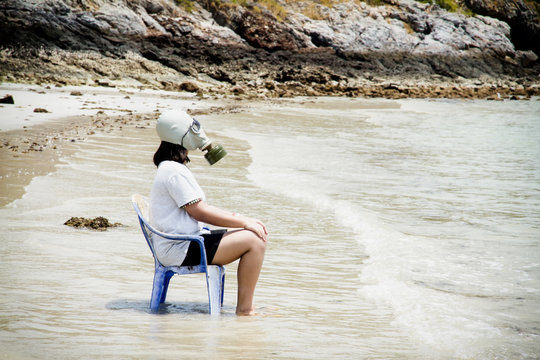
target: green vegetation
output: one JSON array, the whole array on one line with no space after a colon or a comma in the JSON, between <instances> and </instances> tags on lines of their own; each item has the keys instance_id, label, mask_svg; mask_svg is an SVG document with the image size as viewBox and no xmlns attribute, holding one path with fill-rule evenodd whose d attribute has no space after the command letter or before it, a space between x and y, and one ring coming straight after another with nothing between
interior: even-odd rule
<instances>
[{"instance_id":1,"label":"green vegetation","mask_svg":"<svg viewBox=\"0 0 540 360\"><path fill-rule=\"evenodd\" d=\"M280 5L278 1L274 0L232 0L228 1L214 0L198 0L205 8L213 11L233 6L239 6L251 8L250 9L255 12L261 12L261 8L265 8L269 11L275 16L278 21L283 21L287 15L287 11L284 7ZM183 0L175 0L179 3L193 3L193 1Z\"/></svg>"},{"instance_id":2,"label":"green vegetation","mask_svg":"<svg viewBox=\"0 0 540 360\"><path fill-rule=\"evenodd\" d=\"M375 6L380 6L385 4L385 0L365 0L364 2L368 4L368 5Z\"/></svg>"},{"instance_id":3,"label":"green vegetation","mask_svg":"<svg viewBox=\"0 0 540 360\"><path fill-rule=\"evenodd\" d=\"M435 4L448 11L453 12L460 12L466 15L474 15L469 9L464 6L462 1L458 0L416 0L424 3ZM310 3L306 7L313 15L317 16L316 11L312 11L319 5L322 5L331 8L335 5L341 3L351 1L349 0L315 0L311 1L306 1L306 3ZM389 3L385 0L352 0L357 3L364 2L369 5L374 6L378 6L383 5ZM530 0L535 6L540 7L540 0ZM285 0L288 2L292 2L295 0Z\"/></svg>"},{"instance_id":4,"label":"green vegetation","mask_svg":"<svg viewBox=\"0 0 540 360\"><path fill-rule=\"evenodd\" d=\"M321 20L326 19L322 7L332 8L337 4L348 2L352 1L359 5L361 3L365 3L372 6L380 6L386 4L386 0L314 0L310 1L302 1L303 8L302 10L302 14L314 20ZM296 0L285 0L287 3L296 2Z\"/></svg>"},{"instance_id":5,"label":"green vegetation","mask_svg":"<svg viewBox=\"0 0 540 360\"><path fill-rule=\"evenodd\" d=\"M320 11L320 10L316 4L312 3L309 4L302 9L302 14L313 20L321 20L324 18Z\"/></svg>"},{"instance_id":6,"label":"green vegetation","mask_svg":"<svg viewBox=\"0 0 540 360\"><path fill-rule=\"evenodd\" d=\"M286 18L287 14L287 10L282 6L275 0L255 0L256 3L263 5L267 9L275 16L278 21L282 21Z\"/></svg>"},{"instance_id":7,"label":"green vegetation","mask_svg":"<svg viewBox=\"0 0 540 360\"><path fill-rule=\"evenodd\" d=\"M465 15L469 15L470 16L474 15L472 11L463 5L462 2L455 0L416 0L423 3L434 4L435 4L446 10L450 12L459 12Z\"/></svg>"},{"instance_id":8,"label":"green vegetation","mask_svg":"<svg viewBox=\"0 0 540 360\"><path fill-rule=\"evenodd\" d=\"M348 2L352 0L315 0L310 2L318 4L325 6L329 8L331 8L335 5L340 3L347 2ZM354 2L358 4L362 2L364 2L370 5L377 6L382 5L386 3L385 0L353 0Z\"/></svg>"},{"instance_id":9,"label":"green vegetation","mask_svg":"<svg viewBox=\"0 0 540 360\"><path fill-rule=\"evenodd\" d=\"M188 0L175 0L177 4L183 8L185 10L189 12L192 12L195 8L195 6L194 1Z\"/></svg>"},{"instance_id":10,"label":"green vegetation","mask_svg":"<svg viewBox=\"0 0 540 360\"><path fill-rule=\"evenodd\" d=\"M235 6L249 7L253 11L258 12L264 7L273 14L278 21L283 21L287 16L287 10L282 6L278 0L216 0L174 0L177 4L187 11L192 12L195 8L196 1L208 9L219 9L224 7ZM312 19L316 20L320 20L325 18L322 7L332 8L337 4L352 1L350 0L303 0L301 3L303 7L302 13ZM471 10L466 7L461 0L415 0L417 1L430 4L435 4L448 11L453 12L458 12L470 16L474 15ZM387 0L351 0L359 4L363 2L372 6L380 6L388 3ZM538 14L540 11L540 0L525 0L528 4L536 9ZM299 0L283 0L287 3L295 3Z\"/></svg>"},{"instance_id":11,"label":"green vegetation","mask_svg":"<svg viewBox=\"0 0 540 360\"><path fill-rule=\"evenodd\" d=\"M336 1L332 0L321 0L318 2L322 5L330 8L333 7L333 6Z\"/></svg>"},{"instance_id":12,"label":"green vegetation","mask_svg":"<svg viewBox=\"0 0 540 360\"><path fill-rule=\"evenodd\" d=\"M455 0L435 0L435 3L445 10L452 12L457 12L460 7L456 2Z\"/></svg>"},{"instance_id":13,"label":"green vegetation","mask_svg":"<svg viewBox=\"0 0 540 360\"><path fill-rule=\"evenodd\" d=\"M302 5L303 5L302 14L314 20L321 20L325 18L324 14L323 14L321 6L327 7L328 8L332 8L336 4L347 0L316 0L314 1L304 1ZM295 0L284 0L288 3L295 2Z\"/></svg>"}]
</instances>

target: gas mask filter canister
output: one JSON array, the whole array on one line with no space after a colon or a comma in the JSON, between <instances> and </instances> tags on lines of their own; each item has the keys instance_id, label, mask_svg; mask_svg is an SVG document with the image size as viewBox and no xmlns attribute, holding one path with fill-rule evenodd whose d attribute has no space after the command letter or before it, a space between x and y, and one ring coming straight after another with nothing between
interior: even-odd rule
<instances>
[{"instance_id":1,"label":"gas mask filter canister","mask_svg":"<svg viewBox=\"0 0 540 360\"><path fill-rule=\"evenodd\" d=\"M161 140L175 144L181 145L188 150L192 150L199 149L206 152L204 156L211 166L228 154L220 144L213 144L211 140L207 137L199 122L184 111L178 110L173 110L161 114L157 121L156 130Z\"/></svg>"}]
</instances>

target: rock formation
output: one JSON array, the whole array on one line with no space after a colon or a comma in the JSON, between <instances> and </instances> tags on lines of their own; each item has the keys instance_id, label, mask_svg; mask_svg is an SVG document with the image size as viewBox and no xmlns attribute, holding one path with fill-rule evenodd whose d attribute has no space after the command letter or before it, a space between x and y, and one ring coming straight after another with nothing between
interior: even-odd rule
<instances>
[{"instance_id":1,"label":"rock formation","mask_svg":"<svg viewBox=\"0 0 540 360\"><path fill-rule=\"evenodd\" d=\"M112 223L106 218L100 216L92 219L81 217L72 217L64 223L64 225L71 226L77 228L87 228L95 230L104 231L111 227L117 227L122 225L119 223Z\"/></svg>"},{"instance_id":2,"label":"rock formation","mask_svg":"<svg viewBox=\"0 0 540 360\"><path fill-rule=\"evenodd\" d=\"M464 0L468 7L477 14L488 16L504 21L511 27L511 38L516 48L523 50L533 50L538 56L540 53L540 26L539 15L533 6L522 0Z\"/></svg>"},{"instance_id":3,"label":"rock formation","mask_svg":"<svg viewBox=\"0 0 540 360\"><path fill-rule=\"evenodd\" d=\"M486 96L505 92L526 96L538 93L539 69L538 58L533 51L538 43L526 44L518 29L523 18L530 27L538 26L538 20L525 10L503 18L481 4L510 3L510 0L467 0L471 7L484 15L468 16L458 12L449 12L436 5L409 0L390 0L382 6L371 6L359 1L334 1L333 6L325 6L313 1L274 0L284 11L278 15L259 2L221 0L180 1L176 0L32 0L3 0L0 4L0 80L108 85L123 84L211 94L230 93L254 96L321 95L345 94L353 96ZM182 8L178 3L191 5Z\"/></svg>"}]
</instances>

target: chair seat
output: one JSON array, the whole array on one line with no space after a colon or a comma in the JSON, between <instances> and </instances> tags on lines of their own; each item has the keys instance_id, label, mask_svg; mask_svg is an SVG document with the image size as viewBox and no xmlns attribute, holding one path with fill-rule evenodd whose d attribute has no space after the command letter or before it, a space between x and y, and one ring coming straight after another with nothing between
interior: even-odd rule
<instances>
[{"instance_id":1,"label":"chair seat","mask_svg":"<svg viewBox=\"0 0 540 360\"><path fill-rule=\"evenodd\" d=\"M216 316L220 313L223 302L225 271L224 266L214 265L208 265L204 244L204 237L195 235L184 235L163 233L152 227L147 220L148 212L148 199L141 195L136 194L132 196L132 203L138 217L141 229L154 258L155 269L151 300L150 303L150 309L154 314L158 311L159 305L165 301L170 280L172 276L199 273L205 273L207 285L209 304L209 313ZM199 244L201 261L199 265L189 266L163 266L159 261L155 252L152 240L152 233L167 239L182 241L194 241Z\"/></svg>"}]
</instances>

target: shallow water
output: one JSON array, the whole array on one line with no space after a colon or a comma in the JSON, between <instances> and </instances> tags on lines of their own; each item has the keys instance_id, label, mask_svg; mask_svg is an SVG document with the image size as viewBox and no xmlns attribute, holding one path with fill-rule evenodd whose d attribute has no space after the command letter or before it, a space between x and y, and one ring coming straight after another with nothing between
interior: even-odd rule
<instances>
[{"instance_id":1,"label":"shallow water","mask_svg":"<svg viewBox=\"0 0 540 360\"><path fill-rule=\"evenodd\" d=\"M129 201L131 193L148 194L154 173L151 157L158 141L153 130L131 127L105 134L96 134L84 142L73 144L53 174L34 178L24 197L0 209L3 227L0 272L1 278L0 345L7 358L223 358L308 359L321 358L442 359L533 359L540 353L540 132L540 101L521 102L321 99L299 100L271 104L255 104L245 113L198 117L209 134L228 149L229 156L210 168L199 154L192 156L192 168L212 204L263 219L271 231L271 241L256 295L258 318L235 318L235 265L228 266L223 317L209 318L202 276L174 277L161 316L147 313L153 265ZM72 229L61 224L72 216L101 216L126 226L102 232Z\"/></svg>"}]
</instances>

